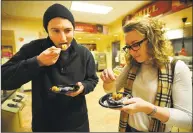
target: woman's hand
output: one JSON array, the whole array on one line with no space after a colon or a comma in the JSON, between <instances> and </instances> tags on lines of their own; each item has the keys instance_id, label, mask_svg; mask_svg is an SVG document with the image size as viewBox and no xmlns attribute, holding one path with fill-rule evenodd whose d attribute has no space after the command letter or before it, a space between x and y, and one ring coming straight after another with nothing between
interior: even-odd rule
<instances>
[{"instance_id":1,"label":"woman's hand","mask_svg":"<svg viewBox=\"0 0 193 133\"><path fill-rule=\"evenodd\" d=\"M101 73L100 77L103 81L105 83L110 83L114 81L115 79L116 81L116 77L113 72L112 69L105 69L104 71L103 69L102 75Z\"/></svg>"},{"instance_id":2,"label":"woman's hand","mask_svg":"<svg viewBox=\"0 0 193 133\"><path fill-rule=\"evenodd\" d=\"M134 114L138 112L143 112L147 114L151 113L154 107L154 105L140 98L136 97L132 98L129 99L124 101L123 104L130 104L128 105L127 105L119 109L120 110L130 114L130 115Z\"/></svg>"}]
</instances>

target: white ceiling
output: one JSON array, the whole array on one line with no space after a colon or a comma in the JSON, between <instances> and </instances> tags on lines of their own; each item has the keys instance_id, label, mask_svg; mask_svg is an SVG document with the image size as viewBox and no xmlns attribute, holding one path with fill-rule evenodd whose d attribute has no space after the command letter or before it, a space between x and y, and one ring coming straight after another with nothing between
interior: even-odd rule
<instances>
[{"instance_id":1,"label":"white ceiling","mask_svg":"<svg viewBox=\"0 0 193 133\"><path fill-rule=\"evenodd\" d=\"M102 5L109 6L113 7L113 10L107 14L105 15L97 14L85 13L76 11L72 11L73 14L76 22L96 23L99 24L108 24L112 22L118 18L122 16L127 14L127 13L137 9L151 2L152 1L85 1L83 2L89 3ZM34 18L42 18L43 15L46 9L51 5L55 3L59 3L65 5L69 10L72 2L73 1L2 1L2 15L5 16L23 17Z\"/></svg>"}]
</instances>

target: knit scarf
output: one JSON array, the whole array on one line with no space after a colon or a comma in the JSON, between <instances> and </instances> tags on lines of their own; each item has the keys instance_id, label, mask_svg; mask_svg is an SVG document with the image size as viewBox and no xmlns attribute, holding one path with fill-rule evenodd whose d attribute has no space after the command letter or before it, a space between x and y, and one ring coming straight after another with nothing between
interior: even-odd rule
<instances>
[{"instance_id":1,"label":"knit scarf","mask_svg":"<svg viewBox=\"0 0 193 133\"><path fill-rule=\"evenodd\" d=\"M168 108L172 107L172 94L171 90L172 82L172 73L171 64L169 63L164 65L159 69L158 70L158 82L156 98L155 97L154 105L162 107L168 107ZM136 65L132 65L128 73L128 88L124 88L124 92L126 92L132 94L132 89L133 83L136 77L136 75L141 65L140 64ZM165 124L163 124L160 120L153 118L151 118L149 129L149 132L164 132L165 130ZM121 111L120 115L119 128L119 132L125 132L126 128L129 118L129 114L125 112Z\"/></svg>"}]
</instances>

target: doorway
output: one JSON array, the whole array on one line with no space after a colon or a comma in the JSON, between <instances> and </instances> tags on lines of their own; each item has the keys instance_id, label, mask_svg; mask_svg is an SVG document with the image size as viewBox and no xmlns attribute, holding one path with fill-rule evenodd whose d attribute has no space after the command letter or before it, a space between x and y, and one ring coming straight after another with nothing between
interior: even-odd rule
<instances>
[{"instance_id":1,"label":"doorway","mask_svg":"<svg viewBox=\"0 0 193 133\"><path fill-rule=\"evenodd\" d=\"M114 41L116 42L112 42L112 67L113 69L118 65L120 64L119 56L120 46L120 41Z\"/></svg>"}]
</instances>

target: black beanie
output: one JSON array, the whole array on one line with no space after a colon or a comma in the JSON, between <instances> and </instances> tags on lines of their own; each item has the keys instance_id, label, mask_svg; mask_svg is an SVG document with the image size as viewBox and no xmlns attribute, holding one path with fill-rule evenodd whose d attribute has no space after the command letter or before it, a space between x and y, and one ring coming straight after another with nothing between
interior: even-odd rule
<instances>
[{"instance_id":1,"label":"black beanie","mask_svg":"<svg viewBox=\"0 0 193 133\"><path fill-rule=\"evenodd\" d=\"M47 27L50 20L54 18L59 17L67 19L72 23L73 27L75 27L74 17L73 16L71 12L64 6L60 4L55 4L51 6L45 11L43 18L43 25L46 31L48 32Z\"/></svg>"}]
</instances>

